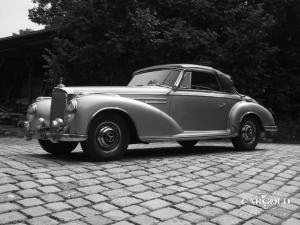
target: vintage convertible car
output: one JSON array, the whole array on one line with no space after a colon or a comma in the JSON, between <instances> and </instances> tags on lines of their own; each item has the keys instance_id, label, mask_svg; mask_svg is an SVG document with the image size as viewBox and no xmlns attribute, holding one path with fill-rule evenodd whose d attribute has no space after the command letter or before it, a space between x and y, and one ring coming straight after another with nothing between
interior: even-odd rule
<instances>
[{"instance_id":1,"label":"vintage convertible car","mask_svg":"<svg viewBox=\"0 0 300 225\"><path fill-rule=\"evenodd\" d=\"M61 84L53 90L52 97L39 97L28 109L28 120L25 124L26 136L29 141L33 136L37 138L42 148L51 154L66 154L75 149L79 142L84 152L94 160L108 160L120 158L127 149L128 144L135 143L146 143L164 141L176 141L184 147L191 147L203 139L230 138L236 149L241 150L252 150L256 147L260 134L267 132L273 132L277 130L271 113L252 98L240 94L235 90L231 77L211 67L183 64L171 64L144 68L133 73L133 77L127 87L66 87Z\"/></svg>"}]
</instances>

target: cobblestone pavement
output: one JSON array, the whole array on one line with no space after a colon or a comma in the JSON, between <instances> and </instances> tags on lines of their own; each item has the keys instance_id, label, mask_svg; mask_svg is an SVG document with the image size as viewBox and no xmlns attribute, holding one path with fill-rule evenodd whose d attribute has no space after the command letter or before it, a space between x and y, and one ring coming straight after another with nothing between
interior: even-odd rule
<instances>
[{"instance_id":1,"label":"cobblestone pavement","mask_svg":"<svg viewBox=\"0 0 300 225\"><path fill-rule=\"evenodd\" d=\"M122 161L92 163L82 153L80 147L75 152L68 156L53 156L42 151L36 141L27 142L22 139L12 138L0 138L0 224L39 224L43 225L54 224L124 224L139 224L143 225L156 224L270 224L300 225L300 195L299 191L300 183L300 145L266 144L261 144L255 152L236 152L229 143L200 142L195 148L187 150L182 149L176 143L169 143L145 145L132 145ZM272 203L265 206L259 203Z\"/></svg>"}]
</instances>

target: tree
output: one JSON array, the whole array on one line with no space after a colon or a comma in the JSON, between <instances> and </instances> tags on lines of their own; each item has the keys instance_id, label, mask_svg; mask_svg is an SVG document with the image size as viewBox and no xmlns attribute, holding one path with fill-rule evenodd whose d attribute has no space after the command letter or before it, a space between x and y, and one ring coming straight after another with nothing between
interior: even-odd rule
<instances>
[{"instance_id":1,"label":"tree","mask_svg":"<svg viewBox=\"0 0 300 225\"><path fill-rule=\"evenodd\" d=\"M102 85L111 84L125 84L130 78L131 72L138 68L157 64L186 62L202 64L215 67L233 76L239 91L252 96L268 106L273 107L278 115L296 115L292 110L299 110L299 73L299 42L299 13L300 2L296 0L189 0L182 1L176 0L78 0L33 0L38 5L30 11L30 17L32 21L51 27L58 27L58 33L54 46L54 51L45 56L49 69L49 74L54 81L60 76L64 76L68 84L98 84ZM286 107L281 107L283 103L287 103Z\"/></svg>"},{"instance_id":2,"label":"tree","mask_svg":"<svg viewBox=\"0 0 300 225\"><path fill-rule=\"evenodd\" d=\"M34 30L27 28L25 29L21 29L17 32L19 33L12 33L12 36L20 35L27 34L34 32Z\"/></svg>"}]
</instances>

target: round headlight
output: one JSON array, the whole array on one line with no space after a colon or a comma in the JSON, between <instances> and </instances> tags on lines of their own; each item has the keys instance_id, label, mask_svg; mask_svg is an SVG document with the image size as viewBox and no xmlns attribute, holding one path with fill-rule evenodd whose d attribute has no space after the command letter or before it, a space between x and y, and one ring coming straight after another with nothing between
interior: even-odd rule
<instances>
[{"instance_id":1,"label":"round headlight","mask_svg":"<svg viewBox=\"0 0 300 225\"><path fill-rule=\"evenodd\" d=\"M32 104L28 107L27 114L27 119L29 122L32 121L36 113L37 109L37 105L38 104L34 103Z\"/></svg>"},{"instance_id":2,"label":"round headlight","mask_svg":"<svg viewBox=\"0 0 300 225\"><path fill-rule=\"evenodd\" d=\"M66 112L69 113L74 113L75 112L77 108L77 104L76 100L72 99L74 100L70 100L67 105L66 108Z\"/></svg>"},{"instance_id":3,"label":"round headlight","mask_svg":"<svg viewBox=\"0 0 300 225\"><path fill-rule=\"evenodd\" d=\"M64 119L67 123L69 123L74 119L76 110L77 110L77 101L73 99L69 101L66 107Z\"/></svg>"}]
</instances>

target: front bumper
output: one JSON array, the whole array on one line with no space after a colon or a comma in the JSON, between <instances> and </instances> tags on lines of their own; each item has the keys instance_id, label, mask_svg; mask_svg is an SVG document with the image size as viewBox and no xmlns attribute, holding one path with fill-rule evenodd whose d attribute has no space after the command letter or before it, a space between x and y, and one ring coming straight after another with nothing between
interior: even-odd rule
<instances>
[{"instance_id":1,"label":"front bumper","mask_svg":"<svg viewBox=\"0 0 300 225\"><path fill-rule=\"evenodd\" d=\"M66 141L78 142L87 140L87 135L73 134L59 133L55 133L48 131L50 130L37 131L39 130L34 131L29 129L30 127L28 122L25 122L24 125L25 130L24 135L26 140L30 140L34 138L41 140L49 140L53 142Z\"/></svg>"}]
</instances>

